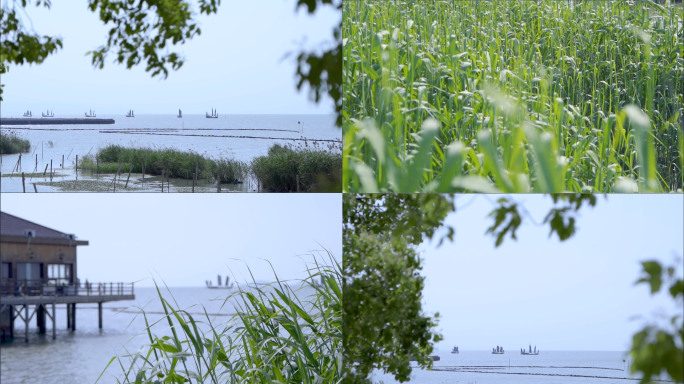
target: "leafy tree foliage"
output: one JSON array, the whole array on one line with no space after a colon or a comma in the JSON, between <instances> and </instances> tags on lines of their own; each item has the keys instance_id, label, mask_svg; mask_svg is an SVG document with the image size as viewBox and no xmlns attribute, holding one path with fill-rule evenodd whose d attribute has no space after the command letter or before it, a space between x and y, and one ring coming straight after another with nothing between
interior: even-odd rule
<instances>
[{"instance_id":1,"label":"leafy tree foliage","mask_svg":"<svg viewBox=\"0 0 684 384\"><path fill-rule=\"evenodd\" d=\"M433 317L426 315L421 308L421 301L424 278L420 276L421 260L414 248L424 240L433 237L448 213L454 210L453 198L448 196L425 194L402 195L398 194L375 195L345 194L343 198L343 226L344 264L343 339L347 369L346 383L368 383L368 377L374 369L382 369L402 382L408 381L411 370L409 361L413 356L420 367L429 368L433 361L428 357L433 350L432 343L441 340L441 336L433 330L437 326L438 314ZM450 230L445 237L452 238L454 232Z\"/></svg>"},{"instance_id":2,"label":"leafy tree foliage","mask_svg":"<svg viewBox=\"0 0 684 384\"><path fill-rule=\"evenodd\" d=\"M576 233L574 214L586 203L593 207L596 205L596 196L592 194L551 194L554 204L561 204L552 208L544 219L544 224L548 223L550 227L549 237L555 232L561 241L566 240ZM499 247L502 243L506 234L510 232L511 238L517 240L515 232L522 222L522 215L520 211L525 209L518 203L507 198L502 198L497 201L501 205L488 215L494 218L495 222L486 232L496 237L495 245Z\"/></svg>"},{"instance_id":3,"label":"leafy tree foliage","mask_svg":"<svg viewBox=\"0 0 684 384\"><path fill-rule=\"evenodd\" d=\"M93 66L102 69L109 54L114 54L116 62L129 68L144 63L152 77L160 75L167 79L170 69L177 70L183 66L184 59L178 52L168 51L169 46L181 45L202 32L193 18L188 0L88 0L88 8L97 15L103 23L111 26L106 43L95 50L86 53L91 56ZM4 1L0 9L0 74L6 73L9 65L39 64L64 45L60 37L42 36L29 31L18 16L19 9L24 9L31 4L30 0ZM319 102L324 94L330 94L335 103L336 112L341 113L341 24L333 29L335 46L321 53L303 51L298 57L298 67L295 74L298 90L309 83L312 100ZM323 6L333 6L341 12L341 0L297 0L296 7L305 7L308 13L312 14ZM210 15L217 12L222 0L198 0L200 14ZM34 5L51 8L51 0L36 0ZM2 99L2 85L0 85L0 102Z\"/></svg>"},{"instance_id":4,"label":"leafy tree foliage","mask_svg":"<svg viewBox=\"0 0 684 384\"><path fill-rule=\"evenodd\" d=\"M647 326L633 336L631 355L634 361L631 369L632 373L638 372L643 373L642 384L651 383L653 376L657 377L664 370L676 383L684 383L684 329L681 315L672 316L671 321L672 330L658 328L657 326ZM645 283L650 286L652 295L657 293L663 285L664 280L669 286L669 293L675 302L681 307L684 296L684 281L676 276L676 265L665 268L657 261L646 261L641 263L643 268L642 276L635 284Z\"/></svg>"}]
</instances>

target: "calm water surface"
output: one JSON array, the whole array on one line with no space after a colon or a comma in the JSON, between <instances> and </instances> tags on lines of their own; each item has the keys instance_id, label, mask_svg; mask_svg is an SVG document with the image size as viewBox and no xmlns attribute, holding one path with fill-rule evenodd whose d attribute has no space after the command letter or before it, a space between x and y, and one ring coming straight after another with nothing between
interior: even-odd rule
<instances>
[{"instance_id":1,"label":"calm water surface","mask_svg":"<svg viewBox=\"0 0 684 384\"><path fill-rule=\"evenodd\" d=\"M112 118L117 123L102 125L3 126L3 133L10 129L31 142L31 152L22 154L22 171L34 172L38 154L38 169L42 172L51 159L57 173L65 176L55 178L55 181L75 180L74 161L77 154L80 158L108 144L117 144L127 146L149 146L159 148L172 147L181 150L190 150L212 158L225 157L248 161L257 156L266 154L269 147L274 143L298 145L302 141L282 140L304 138L308 139L341 140L341 130L334 125L336 116L332 115L221 115L216 119L208 119L203 115L184 115L182 119L172 115L137 115L133 118L127 118L122 115L97 115L98 118ZM0 186L1 192L22 192L21 178L11 178L3 177ZM18 160L19 154L3 155L0 170L3 175L10 174ZM127 129L148 130L155 135L141 134L99 133L104 130L122 130ZM258 138L196 137L174 135L199 135L250 136ZM247 190L247 185L227 186L223 189ZM55 191L52 187L38 185L38 192ZM65 159L65 170L58 169L63 155ZM56 116L63 118L79 118L84 116L69 115ZM79 180L93 177L79 172ZM185 180L178 182L179 187L185 185ZM33 191L33 187L27 183L27 190ZM33 178L32 182L46 180ZM49 147L50 140L54 146Z\"/></svg>"},{"instance_id":2,"label":"calm water surface","mask_svg":"<svg viewBox=\"0 0 684 384\"><path fill-rule=\"evenodd\" d=\"M64 306L57 306L57 328L56 341L51 338L51 322L48 318L48 335L39 335L34 319L29 329L29 342L25 344L23 336L23 324L19 319L15 324L15 338L12 342L0 344L0 380L2 384L25 383L54 383L77 384L94 383L112 357L136 351L148 340L144 333L145 323L136 306L145 308L150 324L162 319L163 309L154 288L135 288L136 300L132 301L105 303L103 311L103 330L98 329L97 305L87 304L77 305L76 332L66 331L66 312ZM202 304L210 315L216 315L212 322L220 324L226 322L233 312L232 306L228 305L221 309L229 290L215 290L204 288L170 288L180 308L185 308L196 320L204 318ZM103 376L99 383L116 383L115 375L119 376L121 369L114 362ZM172 335L165 320L154 327L153 334L161 335ZM297 292L302 298L312 294L314 290L307 288ZM162 288L163 296L173 303L168 293Z\"/></svg>"},{"instance_id":3,"label":"calm water surface","mask_svg":"<svg viewBox=\"0 0 684 384\"><path fill-rule=\"evenodd\" d=\"M486 384L505 383L521 384L526 383L552 384L573 383L583 384L638 383L637 378L628 374L623 359L627 360L627 352L613 351L542 351L539 355L529 356L520 355L519 351L512 350L502 355L495 355L488 351L473 351L463 350L458 354L452 354L448 351L438 351L434 354L440 356L440 360L434 363L432 372L416 368L416 363L412 363L413 367L410 383L420 384L447 383L451 384L460 383ZM397 383L391 375L385 375L378 371L373 378L374 383ZM593 377L577 377L579 376L595 376ZM460 370L458 372L446 370Z\"/></svg>"}]
</instances>

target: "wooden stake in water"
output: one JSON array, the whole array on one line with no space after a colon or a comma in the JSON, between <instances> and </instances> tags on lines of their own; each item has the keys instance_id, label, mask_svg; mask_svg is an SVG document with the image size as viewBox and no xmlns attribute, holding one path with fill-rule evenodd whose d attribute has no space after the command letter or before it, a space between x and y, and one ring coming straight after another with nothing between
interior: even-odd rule
<instances>
[{"instance_id":1,"label":"wooden stake in water","mask_svg":"<svg viewBox=\"0 0 684 384\"><path fill-rule=\"evenodd\" d=\"M122 162L120 159L119 166L119 167L116 174L115 173L114 182L114 187L113 191L115 192L116 186L116 180L120 173L122 164Z\"/></svg>"},{"instance_id":2,"label":"wooden stake in water","mask_svg":"<svg viewBox=\"0 0 684 384\"><path fill-rule=\"evenodd\" d=\"M32 183L34 188L34 192L37 193L38 193L37 188L35 183Z\"/></svg>"},{"instance_id":3,"label":"wooden stake in water","mask_svg":"<svg viewBox=\"0 0 684 384\"><path fill-rule=\"evenodd\" d=\"M130 167L129 172L125 186L126 189L127 187L127 185L129 181L130 177L133 167L133 163L132 161Z\"/></svg>"},{"instance_id":4,"label":"wooden stake in water","mask_svg":"<svg viewBox=\"0 0 684 384\"><path fill-rule=\"evenodd\" d=\"M23 193L25 193L25 176L23 172L22 173L22 179Z\"/></svg>"},{"instance_id":5,"label":"wooden stake in water","mask_svg":"<svg viewBox=\"0 0 684 384\"><path fill-rule=\"evenodd\" d=\"M50 183L52 183L53 175L53 167L52 160L51 158L50 166L51 174L50 179Z\"/></svg>"},{"instance_id":6,"label":"wooden stake in water","mask_svg":"<svg viewBox=\"0 0 684 384\"><path fill-rule=\"evenodd\" d=\"M220 193L221 192L221 188L220 184L221 184L220 174L218 172L217 175L217 193Z\"/></svg>"},{"instance_id":7,"label":"wooden stake in water","mask_svg":"<svg viewBox=\"0 0 684 384\"><path fill-rule=\"evenodd\" d=\"M38 161L37 154L36 155L36 162L34 170L34 174L37 170L37 165Z\"/></svg>"},{"instance_id":8,"label":"wooden stake in water","mask_svg":"<svg viewBox=\"0 0 684 384\"><path fill-rule=\"evenodd\" d=\"M47 163L44 171L44 177L47 171L48 165Z\"/></svg>"},{"instance_id":9,"label":"wooden stake in water","mask_svg":"<svg viewBox=\"0 0 684 384\"><path fill-rule=\"evenodd\" d=\"M64 168L64 156L63 154L62 159L61 167Z\"/></svg>"},{"instance_id":10,"label":"wooden stake in water","mask_svg":"<svg viewBox=\"0 0 684 384\"><path fill-rule=\"evenodd\" d=\"M78 155L76 155L75 162L75 170L76 174L75 183L74 185L76 186L76 183L78 179Z\"/></svg>"}]
</instances>

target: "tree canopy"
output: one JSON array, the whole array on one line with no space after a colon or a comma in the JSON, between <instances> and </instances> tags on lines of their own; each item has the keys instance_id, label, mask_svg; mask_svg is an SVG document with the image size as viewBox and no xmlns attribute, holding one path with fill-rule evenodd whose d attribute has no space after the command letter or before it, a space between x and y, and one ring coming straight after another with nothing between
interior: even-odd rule
<instances>
[{"instance_id":1,"label":"tree canopy","mask_svg":"<svg viewBox=\"0 0 684 384\"><path fill-rule=\"evenodd\" d=\"M94 67L102 69L108 56L114 54L114 62L125 65L128 69L143 63L152 77L158 76L169 77L169 70L178 70L184 65L184 56L168 47L174 48L201 34L201 28L197 25L188 0L88 0L87 6L105 25L110 26L106 42L95 50L88 52ZM10 65L39 64L63 47L63 41L60 37L41 35L29 30L23 23L18 13L31 4L31 0L4 1L0 9L0 74L7 73ZM309 84L311 98L318 103L325 94L329 94L334 100L336 112L341 113L341 24L333 28L332 35L335 45L320 52L301 52L297 58L298 66L295 75L298 90ZM311 15L324 6L330 6L341 11L341 0L297 0L295 9L304 8ZM222 0L197 0L200 14L212 15L218 11ZM51 0L35 0L35 6L51 8ZM0 85L0 102L2 95L4 85ZM342 124L338 117L338 125Z\"/></svg>"}]
</instances>

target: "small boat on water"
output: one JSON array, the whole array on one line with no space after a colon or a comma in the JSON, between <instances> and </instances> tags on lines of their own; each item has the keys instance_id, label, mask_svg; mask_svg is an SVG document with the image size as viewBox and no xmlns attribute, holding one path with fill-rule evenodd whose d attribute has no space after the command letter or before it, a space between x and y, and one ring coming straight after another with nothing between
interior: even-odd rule
<instances>
[{"instance_id":1,"label":"small boat on water","mask_svg":"<svg viewBox=\"0 0 684 384\"><path fill-rule=\"evenodd\" d=\"M493 350L492 354L504 354L504 349L502 347L498 346L495 348L493 348Z\"/></svg>"},{"instance_id":2,"label":"small boat on water","mask_svg":"<svg viewBox=\"0 0 684 384\"><path fill-rule=\"evenodd\" d=\"M134 117L134 113L133 110L129 110L128 115L127 113L126 117Z\"/></svg>"},{"instance_id":3,"label":"small boat on water","mask_svg":"<svg viewBox=\"0 0 684 384\"><path fill-rule=\"evenodd\" d=\"M225 283L225 285L222 285L221 280L221 275L218 275L218 285L214 286L210 280L205 281L207 288L216 289L232 289L234 286L233 282L229 284L229 280L230 280L229 276L226 276Z\"/></svg>"},{"instance_id":4,"label":"small boat on water","mask_svg":"<svg viewBox=\"0 0 684 384\"><path fill-rule=\"evenodd\" d=\"M451 353L454 354L458 354L459 352L458 347L455 346L452 350Z\"/></svg>"},{"instance_id":5,"label":"small boat on water","mask_svg":"<svg viewBox=\"0 0 684 384\"><path fill-rule=\"evenodd\" d=\"M89 118L96 117L96 113L95 115L94 111L90 110L90 114L86 113L85 116L87 118Z\"/></svg>"},{"instance_id":6,"label":"small boat on water","mask_svg":"<svg viewBox=\"0 0 684 384\"><path fill-rule=\"evenodd\" d=\"M47 111L47 115L46 113L41 113L42 115L42 117L54 117L54 112L50 111Z\"/></svg>"},{"instance_id":7,"label":"small boat on water","mask_svg":"<svg viewBox=\"0 0 684 384\"><path fill-rule=\"evenodd\" d=\"M32 113L29 111L28 111L24 113L23 116L24 117L32 117Z\"/></svg>"},{"instance_id":8,"label":"small boat on water","mask_svg":"<svg viewBox=\"0 0 684 384\"><path fill-rule=\"evenodd\" d=\"M212 113L213 114L209 115L210 114L205 112L206 118L218 118L218 113L217 115L216 109L215 111L212 107Z\"/></svg>"},{"instance_id":9,"label":"small boat on water","mask_svg":"<svg viewBox=\"0 0 684 384\"><path fill-rule=\"evenodd\" d=\"M539 354L539 350L538 352L535 345L534 350L533 352L532 347L530 344L529 349L529 351L525 351L523 347L521 350L521 355L537 355Z\"/></svg>"},{"instance_id":10,"label":"small boat on water","mask_svg":"<svg viewBox=\"0 0 684 384\"><path fill-rule=\"evenodd\" d=\"M182 118L182 112L179 108L179 112L177 117L180 118Z\"/></svg>"}]
</instances>

